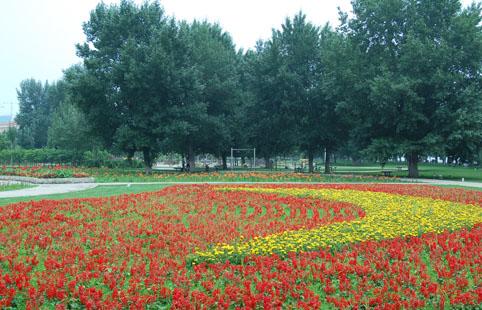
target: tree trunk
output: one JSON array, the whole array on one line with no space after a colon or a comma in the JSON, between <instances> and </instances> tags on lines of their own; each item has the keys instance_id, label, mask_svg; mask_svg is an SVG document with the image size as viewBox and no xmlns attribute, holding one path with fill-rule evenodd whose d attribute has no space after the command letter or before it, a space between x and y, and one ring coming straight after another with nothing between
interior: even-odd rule
<instances>
[{"instance_id":1,"label":"tree trunk","mask_svg":"<svg viewBox=\"0 0 482 310\"><path fill-rule=\"evenodd\" d=\"M223 154L222 157L222 168L223 170L227 170L227 155Z\"/></svg>"},{"instance_id":2,"label":"tree trunk","mask_svg":"<svg viewBox=\"0 0 482 310\"><path fill-rule=\"evenodd\" d=\"M195 168L195 156L192 145L189 145L188 149L187 160L189 167L190 170Z\"/></svg>"},{"instance_id":3,"label":"tree trunk","mask_svg":"<svg viewBox=\"0 0 482 310\"><path fill-rule=\"evenodd\" d=\"M418 178L419 176L418 165L418 161L419 159L418 154L414 153L409 153L411 154L407 154L408 168L408 177L413 178Z\"/></svg>"},{"instance_id":4,"label":"tree trunk","mask_svg":"<svg viewBox=\"0 0 482 310\"><path fill-rule=\"evenodd\" d=\"M145 173L147 174L151 174L152 172L152 167L153 161L152 154L150 148L146 147L144 148L143 149L143 153L145 168Z\"/></svg>"},{"instance_id":5,"label":"tree trunk","mask_svg":"<svg viewBox=\"0 0 482 310\"><path fill-rule=\"evenodd\" d=\"M265 159L265 167L266 169L270 169L272 168L271 161L269 156L266 156Z\"/></svg>"},{"instance_id":6,"label":"tree trunk","mask_svg":"<svg viewBox=\"0 0 482 310\"><path fill-rule=\"evenodd\" d=\"M132 167L133 165L133 158L135 153L135 149L130 149L129 151L128 149L127 156L127 161L129 166Z\"/></svg>"},{"instance_id":7,"label":"tree trunk","mask_svg":"<svg viewBox=\"0 0 482 310\"><path fill-rule=\"evenodd\" d=\"M331 160L331 151L327 148L325 151L325 166L324 173L326 174L330 174L331 172L330 166Z\"/></svg>"},{"instance_id":8,"label":"tree trunk","mask_svg":"<svg viewBox=\"0 0 482 310\"><path fill-rule=\"evenodd\" d=\"M309 169L309 173L313 173L314 171L314 155L312 151L308 151L308 161Z\"/></svg>"}]
</instances>

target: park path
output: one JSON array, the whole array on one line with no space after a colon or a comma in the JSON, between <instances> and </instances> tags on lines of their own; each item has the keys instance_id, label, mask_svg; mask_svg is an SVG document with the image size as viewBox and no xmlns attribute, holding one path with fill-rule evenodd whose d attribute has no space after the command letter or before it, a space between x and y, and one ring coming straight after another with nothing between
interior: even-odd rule
<instances>
[{"instance_id":1,"label":"park path","mask_svg":"<svg viewBox=\"0 0 482 310\"><path fill-rule=\"evenodd\" d=\"M80 191L97 187L98 186L120 186L143 185L153 185L157 184L162 185L189 184L278 184L282 183L289 184L324 184L319 182L113 182L109 183L86 183L64 184L42 184L35 187L17 190L7 191L0 192L0 198L26 197L44 195L59 194ZM482 189L482 182L467 182L443 180L417 179L400 179L404 182L398 183L389 182L385 184L408 184L413 183L435 185L458 186L464 186L478 188ZM357 184L374 184L365 182ZM350 182L347 184L356 184L356 182Z\"/></svg>"},{"instance_id":2,"label":"park path","mask_svg":"<svg viewBox=\"0 0 482 310\"><path fill-rule=\"evenodd\" d=\"M399 182L333 182L339 184L419 184L438 185L457 186L461 186L478 188L482 188L482 182L467 182L446 180L428 179L414 179L404 178ZM163 185L176 184L284 184L319 184L330 183L328 182L114 182L110 183L96 183L99 185L124 185L128 186L133 185L150 185L159 184Z\"/></svg>"},{"instance_id":3,"label":"park path","mask_svg":"<svg viewBox=\"0 0 482 310\"><path fill-rule=\"evenodd\" d=\"M437 185L456 186L461 186L478 188L482 188L482 182L460 181L447 180L427 179L411 179L405 178L407 179L401 179L402 181L412 183L420 183L432 185Z\"/></svg>"},{"instance_id":4,"label":"park path","mask_svg":"<svg viewBox=\"0 0 482 310\"><path fill-rule=\"evenodd\" d=\"M59 194L84 190L96 187L99 184L95 183L76 183L74 184L41 184L37 186L31 188L27 188L18 190L4 191L0 192L0 198L5 198L24 197L44 195Z\"/></svg>"}]
</instances>

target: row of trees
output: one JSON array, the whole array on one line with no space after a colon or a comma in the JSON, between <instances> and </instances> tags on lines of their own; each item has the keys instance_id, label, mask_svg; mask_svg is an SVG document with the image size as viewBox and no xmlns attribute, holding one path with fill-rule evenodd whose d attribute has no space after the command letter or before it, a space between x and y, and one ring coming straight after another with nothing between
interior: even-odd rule
<instances>
[{"instance_id":1,"label":"row of trees","mask_svg":"<svg viewBox=\"0 0 482 310\"><path fill-rule=\"evenodd\" d=\"M307 21L302 13L287 19L279 30L273 30L271 39L258 42L254 50L237 50L230 36L217 25L204 22L186 23L167 16L158 2L147 2L139 6L126 0L117 5L99 4L83 27L87 41L76 47L84 63L67 69L63 80L53 85L42 85L34 81L23 82L19 91L21 110L17 118L20 130L33 140L28 145L35 147L46 145L65 147L69 142L90 147L94 143L108 149L121 151L131 158L136 151L142 152L148 169L160 153L174 152L184 154L193 168L195 154L208 153L221 157L225 166L229 147L255 147L269 165L271 157L297 152L306 154L312 172L314 157L326 152L325 171L329 169L330 154L339 151L348 152L354 157L370 152L383 161L395 154L402 154L408 159L410 176L418 176L417 162L422 154L446 155L473 160L482 145L482 40L480 3L463 9L458 0L425 1L403 0L353 0L353 14L340 13L340 28L319 27ZM29 134L37 131L31 127L43 128L44 135ZM75 130L68 130L71 119L77 120ZM27 84L37 85L28 90Z\"/></svg>"},{"instance_id":2,"label":"row of trees","mask_svg":"<svg viewBox=\"0 0 482 310\"><path fill-rule=\"evenodd\" d=\"M70 90L70 86L65 79L52 84L46 83L32 79L28 79L21 82L19 89L17 90L20 110L15 120L19 127L15 134L14 142L25 149L51 147L73 150L80 154L93 148L97 144L92 137L90 125L87 121L84 115L71 99Z\"/></svg>"}]
</instances>

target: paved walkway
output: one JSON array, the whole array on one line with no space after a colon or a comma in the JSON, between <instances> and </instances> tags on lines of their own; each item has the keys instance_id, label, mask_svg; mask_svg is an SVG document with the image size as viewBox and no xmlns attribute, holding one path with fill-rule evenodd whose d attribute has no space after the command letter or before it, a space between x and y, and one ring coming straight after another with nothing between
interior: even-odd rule
<instances>
[{"instance_id":1,"label":"paved walkway","mask_svg":"<svg viewBox=\"0 0 482 310\"><path fill-rule=\"evenodd\" d=\"M6 198L21 197L34 196L55 194L59 194L78 191L84 190L96 187L99 184L93 183L78 183L74 184L43 184L30 188L22 189L18 190L4 191L0 192L0 198Z\"/></svg>"},{"instance_id":2,"label":"paved walkway","mask_svg":"<svg viewBox=\"0 0 482 310\"><path fill-rule=\"evenodd\" d=\"M478 188L482 188L482 182L477 182L463 181L465 182L459 181L447 180L427 179L400 179L403 181L408 182L421 183L433 185L437 185L456 186L461 186Z\"/></svg>"},{"instance_id":3,"label":"paved walkway","mask_svg":"<svg viewBox=\"0 0 482 310\"><path fill-rule=\"evenodd\" d=\"M180 184L278 184L282 183L299 184L321 184L318 182L117 182L113 183L87 183L65 184L42 184L32 188L0 192L0 198L24 197L31 196L58 194L80 191L97 187L98 186L120 186L143 185L153 185L157 184L161 185ZM399 184L420 183L433 185L464 186L478 188L482 189L482 183L478 182L467 182L443 180L417 179L401 179L402 183L395 183L391 182L385 184ZM367 184L365 181L358 184ZM350 184L354 184L354 182L350 182Z\"/></svg>"},{"instance_id":4,"label":"paved walkway","mask_svg":"<svg viewBox=\"0 0 482 310\"><path fill-rule=\"evenodd\" d=\"M371 184L375 183L394 184L401 184L420 183L434 185L461 186L471 187L478 188L482 188L482 182L467 182L446 180L428 179L414 179L402 178L400 182L345 182L348 184ZM96 183L99 185L107 185L111 186L118 185L141 185L162 184L166 185L171 184L278 184L282 183L289 184L323 184L323 182L117 182L115 183ZM334 182L337 183L344 183L342 182Z\"/></svg>"}]
</instances>

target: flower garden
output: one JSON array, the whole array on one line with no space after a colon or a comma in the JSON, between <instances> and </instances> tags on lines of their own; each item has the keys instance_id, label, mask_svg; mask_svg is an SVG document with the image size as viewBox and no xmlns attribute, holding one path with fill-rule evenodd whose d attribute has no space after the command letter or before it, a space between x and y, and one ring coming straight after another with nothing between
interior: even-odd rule
<instances>
[{"instance_id":1,"label":"flower garden","mask_svg":"<svg viewBox=\"0 0 482 310\"><path fill-rule=\"evenodd\" d=\"M46 179L51 178L73 178L94 177L95 181L100 183L119 182L228 182L376 182L398 182L399 178L376 176L350 175L325 175L318 173L298 173L287 171L238 171L240 172L226 171L196 172L192 173L173 171L155 171L150 174L146 174L143 169L99 168L77 167L66 165L54 165L10 166L3 165L0 169L0 175L42 178Z\"/></svg>"},{"instance_id":2,"label":"flower garden","mask_svg":"<svg viewBox=\"0 0 482 310\"><path fill-rule=\"evenodd\" d=\"M354 182L370 182L379 181L388 182L399 181L399 178L389 177L353 175L325 175L318 173L297 173L290 171L221 171L199 172L190 173L184 172L154 172L148 176L142 171L136 170L98 168L89 168L83 170L95 178L97 182L135 182L139 181L158 182Z\"/></svg>"},{"instance_id":3,"label":"flower garden","mask_svg":"<svg viewBox=\"0 0 482 310\"><path fill-rule=\"evenodd\" d=\"M29 177L42 178L48 179L51 178L80 178L87 177L90 175L79 168L71 167L73 166L57 165L45 165L23 166L8 166L2 165L0 171L0 175Z\"/></svg>"},{"instance_id":4,"label":"flower garden","mask_svg":"<svg viewBox=\"0 0 482 310\"><path fill-rule=\"evenodd\" d=\"M101 198L38 201L18 203L0 207L0 308L143 308L152 309L175 308L222 308L226 309L283 308L378 308L382 309L476 307L482 303L482 192L417 185L373 184L273 185L180 185L167 187L157 192Z\"/></svg>"}]
</instances>

